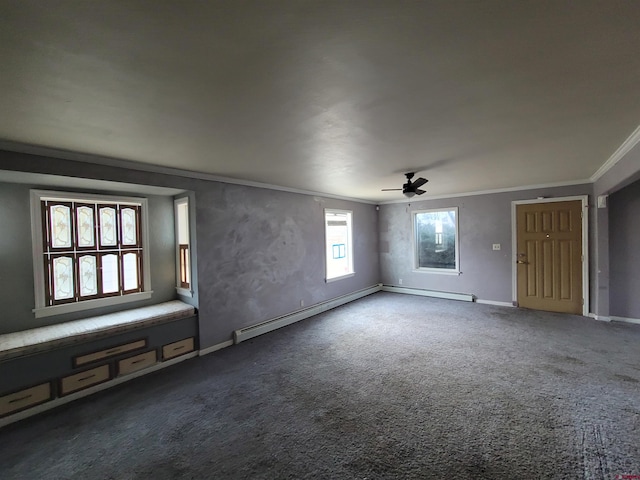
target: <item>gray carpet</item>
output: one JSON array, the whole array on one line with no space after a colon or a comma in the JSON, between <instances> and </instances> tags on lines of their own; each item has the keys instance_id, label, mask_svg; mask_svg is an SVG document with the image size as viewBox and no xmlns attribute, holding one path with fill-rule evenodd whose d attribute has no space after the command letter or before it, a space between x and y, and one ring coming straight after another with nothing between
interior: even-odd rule
<instances>
[{"instance_id":1,"label":"gray carpet","mask_svg":"<svg viewBox=\"0 0 640 480\"><path fill-rule=\"evenodd\" d=\"M380 292L366 298L245 343L177 365L0 430L0 475L1 479L176 479L180 478L259 479L313 478L334 479L434 478L479 479L614 479L618 475L640 475L640 325L600 323L586 318Z\"/></svg>"}]
</instances>

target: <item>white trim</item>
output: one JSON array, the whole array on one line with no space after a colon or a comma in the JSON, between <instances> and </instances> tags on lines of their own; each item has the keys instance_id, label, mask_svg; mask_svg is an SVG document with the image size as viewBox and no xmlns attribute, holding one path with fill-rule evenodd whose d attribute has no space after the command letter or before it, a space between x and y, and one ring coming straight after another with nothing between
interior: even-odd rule
<instances>
[{"instance_id":1,"label":"white trim","mask_svg":"<svg viewBox=\"0 0 640 480\"><path fill-rule=\"evenodd\" d=\"M640 324L640 319L626 317L612 316L614 315L610 316L610 320L614 321L623 322L634 324Z\"/></svg>"},{"instance_id":2,"label":"white trim","mask_svg":"<svg viewBox=\"0 0 640 480\"><path fill-rule=\"evenodd\" d=\"M234 343L238 343L275 330L284 327L342 305L380 291L382 286L381 283L373 286L323 302L314 305L303 309L250 326L233 331Z\"/></svg>"},{"instance_id":3,"label":"white trim","mask_svg":"<svg viewBox=\"0 0 640 480\"><path fill-rule=\"evenodd\" d=\"M460 197L464 197L480 195L494 194L541 189L588 184L592 183L590 179L568 181L513 187L509 187L494 189L456 193L437 195L431 195L426 198L417 198L386 201L377 202L378 205L404 203L414 203L433 200L446 199L454 199Z\"/></svg>"},{"instance_id":4,"label":"white trim","mask_svg":"<svg viewBox=\"0 0 640 480\"><path fill-rule=\"evenodd\" d=\"M448 274L451 275L460 275L460 255L459 212L459 208L456 206L452 207L447 207L428 209L413 210L411 213L412 217L412 233L413 255L413 272L422 273ZM418 248L416 222L417 215L425 213L452 211L451 210L455 211L455 269L442 269L430 267L420 267L418 264Z\"/></svg>"},{"instance_id":5,"label":"white trim","mask_svg":"<svg viewBox=\"0 0 640 480\"><path fill-rule=\"evenodd\" d=\"M325 261L325 282L328 283L350 277L355 276L354 253L354 249L353 226L354 222L353 217L353 211L341 209L325 208L323 212L324 235L325 239L324 243L325 253L324 257ZM327 239L327 214L345 215L346 217L348 239L348 243L346 246L346 254L348 255L349 265L349 272L342 275L331 277L328 276L328 259L329 252Z\"/></svg>"},{"instance_id":6,"label":"white trim","mask_svg":"<svg viewBox=\"0 0 640 480\"><path fill-rule=\"evenodd\" d=\"M415 268L411 271L419 274L424 274L426 273L430 274L445 275L449 275L458 276L462 274L462 272L457 270L439 269L435 268Z\"/></svg>"},{"instance_id":7,"label":"white trim","mask_svg":"<svg viewBox=\"0 0 640 480\"><path fill-rule=\"evenodd\" d=\"M582 278L583 316L589 316L589 259L590 261L588 240L589 234L589 226L588 219L589 215L588 200L588 195L578 195L574 196L547 198L539 198L527 200L517 200L511 202L511 222L512 244L512 299L515 305L517 305L517 240L516 217L516 206L518 205L572 201L581 201L582 211Z\"/></svg>"},{"instance_id":8,"label":"white trim","mask_svg":"<svg viewBox=\"0 0 640 480\"><path fill-rule=\"evenodd\" d=\"M180 287L176 287L176 291L179 296L187 297L188 298L192 298L194 293L193 290L187 289Z\"/></svg>"},{"instance_id":9,"label":"white trim","mask_svg":"<svg viewBox=\"0 0 640 480\"><path fill-rule=\"evenodd\" d=\"M233 340L229 340L224 342L222 342L207 348L199 350L199 356L203 356L233 345L234 344Z\"/></svg>"},{"instance_id":10,"label":"white trim","mask_svg":"<svg viewBox=\"0 0 640 480\"><path fill-rule=\"evenodd\" d=\"M151 298L153 292L151 288L150 257L150 243L148 221L149 213L147 197L130 197L118 195L105 195L32 189L30 195L33 270L34 278L34 298L35 306L33 312L36 318L40 318L50 316L139 301ZM143 282L145 290L141 292L119 296L108 297L52 306L45 306L44 266L42 261L43 243L41 203L45 199L51 199L65 201L87 201L139 205L141 210L142 259L143 265Z\"/></svg>"},{"instance_id":11,"label":"white trim","mask_svg":"<svg viewBox=\"0 0 640 480\"><path fill-rule=\"evenodd\" d=\"M594 313L590 312L587 316L595 320L600 321L610 322L611 321L611 317L598 315Z\"/></svg>"},{"instance_id":12,"label":"white trim","mask_svg":"<svg viewBox=\"0 0 640 480\"><path fill-rule=\"evenodd\" d=\"M513 303L498 301L486 300L475 298L475 303L482 304L493 305L498 306L502 306L506 307L515 308L515 304L514 306Z\"/></svg>"},{"instance_id":13,"label":"white trim","mask_svg":"<svg viewBox=\"0 0 640 480\"><path fill-rule=\"evenodd\" d=\"M9 152L55 158L64 160L79 161L100 165L169 175L186 178L240 185L245 186L327 198L350 201L365 204L376 205L380 202L319 192L287 187L276 185L233 178L172 167L168 167L145 163L119 159L90 154L86 154L57 149L22 144L0 140L0 149Z\"/></svg>"},{"instance_id":14,"label":"white trim","mask_svg":"<svg viewBox=\"0 0 640 480\"><path fill-rule=\"evenodd\" d=\"M117 296L88 300L84 300L80 302L71 303L35 308L32 311L36 318L41 318L80 311L84 311L96 308L118 305L145 300L152 298L153 291L143 291L143 292L127 294L128 295Z\"/></svg>"},{"instance_id":15,"label":"white trim","mask_svg":"<svg viewBox=\"0 0 640 480\"><path fill-rule=\"evenodd\" d=\"M187 297L193 297L192 283L193 261L193 252L191 244L191 230L190 207L190 203L189 196L182 196L174 199L174 223L175 245L175 257L176 279L176 290L178 294ZM187 216L186 221L187 235L188 257L189 261L188 270L189 290L180 286L180 276L179 223L179 206L186 205Z\"/></svg>"},{"instance_id":16,"label":"white trim","mask_svg":"<svg viewBox=\"0 0 640 480\"><path fill-rule=\"evenodd\" d=\"M120 377L116 377L108 381L62 397L58 397L44 403L8 416L0 419L0 428L10 424L57 407L76 400L107 389L139 377L173 365L198 356L198 352L194 351L176 358L161 362L147 368Z\"/></svg>"},{"instance_id":17,"label":"white trim","mask_svg":"<svg viewBox=\"0 0 640 480\"><path fill-rule=\"evenodd\" d=\"M406 294L430 297L471 302L473 302L474 297L472 294L468 294L451 292L444 292L428 290L403 287L399 287L388 285L382 285L382 291L395 293Z\"/></svg>"},{"instance_id":18,"label":"white trim","mask_svg":"<svg viewBox=\"0 0 640 480\"><path fill-rule=\"evenodd\" d=\"M330 283L344 279L353 277L355 276L355 272L351 273L343 275L336 277L329 278L325 278L325 283Z\"/></svg>"},{"instance_id":19,"label":"white trim","mask_svg":"<svg viewBox=\"0 0 640 480\"><path fill-rule=\"evenodd\" d=\"M620 146L609 158L590 178L591 183L595 182L614 166L630 151L640 142L640 125L634 131Z\"/></svg>"}]
</instances>

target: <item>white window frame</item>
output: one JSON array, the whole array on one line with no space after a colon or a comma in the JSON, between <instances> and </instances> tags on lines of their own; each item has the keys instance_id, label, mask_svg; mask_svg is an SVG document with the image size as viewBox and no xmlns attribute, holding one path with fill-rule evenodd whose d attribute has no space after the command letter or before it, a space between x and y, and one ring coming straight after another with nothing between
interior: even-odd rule
<instances>
[{"instance_id":1,"label":"white window frame","mask_svg":"<svg viewBox=\"0 0 640 480\"><path fill-rule=\"evenodd\" d=\"M460 275L460 242L459 219L459 207L441 207L443 208L438 208L422 210L417 210L412 213L413 244L414 260L414 272L431 273L445 275ZM446 268L420 267L419 262L418 247L419 249L417 222L418 214L438 212L447 212L450 211L455 211L455 268L451 269Z\"/></svg>"},{"instance_id":2,"label":"white window frame","mask_svg":"<svg viewBox=\"0 0 640 480\"><path fill-rule=\"evenodd\" d=\"M174 200L174 213L175 233L176 255L176 290L179 295L187 297L193 297L193 273L192 248L190 224L190 218L189 197L183 197ZM189 264L188 268L189 276L189 287L188 289L181 286L180 255L179 230L179 207L186 204L187 208L187 230L189 238L188 241L188 249L189 255L188 260Z\"/></svg>"},{"instance_id":3,"label":"white window frame","mask_svg":"<svg viewBox=\"0 0 640 480\"><path fill-rule=\"evenodd\" d=\"M353 212L349 210L332 209L324 209L323 221L324 225L325 240L324 244L325 248L324 260L325 258L325 282L328 283L355 276L353 252ZM346 253L349 263L349 272L340 276L329 277L328 272L328 268L329 260L328 256L329 252L329 248L327 232L327 215L334 214L347 215L348 237L348 244L346 247Z\"/></svg>"},{"instance_id":4,"label":"white window frame","mask_svg":"<svg viewBox=\"0 0 640 480\"><path fill-rule=\"evenodd\" d=\"M31 220L35 307L33 312L37 318L50 316L139 301L151 298L153 292L151 288L148 219L148 203L147 198L77 193L43 190L30 190L30 196ZM45 279L44 264L42 257L44 249L43 240L41 202L45 200L100 202L139 204L141 211L142 254L143 264L143 292L81 301L50 306L46 306L45 291Z\"/></svg>"}]
</instances>

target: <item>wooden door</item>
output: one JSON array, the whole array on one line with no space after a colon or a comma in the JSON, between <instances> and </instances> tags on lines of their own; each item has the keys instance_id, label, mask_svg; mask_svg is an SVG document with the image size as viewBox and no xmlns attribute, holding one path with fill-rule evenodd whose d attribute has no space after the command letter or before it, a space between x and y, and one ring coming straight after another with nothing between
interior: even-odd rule
<instances>
[{"instance_id":1,"label":"wooden door","mask_svg":"<svg viewBox=\"0 0 640 480\"><path fill-rule=\"evenodd\" d=\"M517 300L520 307L542 310L578 314L583 314L582 260L582 201L573 201L540 203L516 205L517 249L516 255L517 271Z\"/></svg>"}]
</instances>

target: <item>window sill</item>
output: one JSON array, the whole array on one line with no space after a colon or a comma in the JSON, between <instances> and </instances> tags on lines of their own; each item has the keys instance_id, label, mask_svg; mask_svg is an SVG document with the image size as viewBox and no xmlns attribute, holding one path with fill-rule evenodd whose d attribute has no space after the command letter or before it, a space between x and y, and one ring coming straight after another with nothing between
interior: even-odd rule
<instances>
[{"instance_id":1,"label":"window sill","mask_svg":"<svg viewBox=\"0 0 640 480\"><path fill-rule=\"evenodd\" d=\"M355 272L336 277L329 278L325 279L326 284L327 283L330 283L336 281L337 281L355 276Z\"/></svg>"},{"instance_id":2,"label":"window sill","mask_svg":"<svg viewBox=\"0 0 640 480\"><path fill-rule=\"evenodd\" d=\"M439 269L423 268L417 268L419 269L414 269L413 272L420 273L426 273L442 275L450 275L457 276L461 275L462 272L455 270L443 270Z\"/></svg>"},{"instance_id":3,"label":"window sill","mask_svg":"<svg viewBox=\"0 0 640 480\"><path fill-rule=\"evenodd\" d=\"M179 296L191 298L193 297L193 292L192 290L180 287L176 287L176 291Z\"/></svg>"},{"instance_id":4,"label":"window sill","mask_svg":"<svg viewBox=\"0 0 640 480\"><path fill-rule=\"evenodd\" d=\"M68 313L88 310L115 305L124 304L144 300L151 298L153 291L147 291L138 293L130 294L123 296L117 296L85 301L76 303L71 303L33 309L36 318L40 318Z\"/></svg>"}]
</instances>

